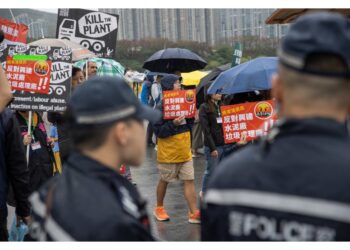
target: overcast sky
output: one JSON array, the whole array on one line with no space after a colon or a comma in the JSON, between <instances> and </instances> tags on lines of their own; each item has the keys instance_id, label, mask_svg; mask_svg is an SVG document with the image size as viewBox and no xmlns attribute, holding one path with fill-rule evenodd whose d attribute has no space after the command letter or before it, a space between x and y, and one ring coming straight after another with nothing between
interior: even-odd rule
<instances>
[{"instance_id":1,"label":"overcast sky","mask_svg":"<svg viewBox=\"0 0 350 250\"><path fill-rule=\"evenodd\" d=\"M43 11L52 13L56 13L57 14L58 9L53 8L51 9L38 9L36 10Z\"/></svg>"},{"instance_id":2,"label":"overcast sky","mask_svg":"<svg viewBox=\"0 0 350 250\"><path fill-rule=\"evenodd\" d=\"M58 9L56 8L49 8L51 9L45 8L40 8L36 9L36 10L48 12L52 13L56 13L56 14L58 13ZM98 10L97 8L93 9L95 8L83 8L85 9L94 10Z\"/></svg>"}]
</instances>

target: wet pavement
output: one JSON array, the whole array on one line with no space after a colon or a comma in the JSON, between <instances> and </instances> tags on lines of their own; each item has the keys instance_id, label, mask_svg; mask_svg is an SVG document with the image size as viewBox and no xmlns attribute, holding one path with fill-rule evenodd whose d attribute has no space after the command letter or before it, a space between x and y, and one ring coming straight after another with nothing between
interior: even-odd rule
<instances>
[{"instance_id":1,"label":"wet pavement","mask_svg":"<svg viewBox=\"0 0 350 250\"><path fill-rule=\"evenodd\" d=\"M156 152L153 147L148 147L146 160L142 167L138 168L131 168L132 175L133 179L137 184L139 191L148 202L147 209L151 219L152 231L159 240L166 241L196 241L200 240L200 225L188 223L188 210L186 201L183 192L183 185L181 181L169 184L167 190L164 205L170 217L170 221L164 222L156 221L153 215L153 209L156 203L156 188L159 176L156 164ZM205 159L203 156L193 159L195 171L195 182L197 197L197 201L199 206L198 195L201 187L202 177L205 167Z\"/></svg>"}]
</instances>

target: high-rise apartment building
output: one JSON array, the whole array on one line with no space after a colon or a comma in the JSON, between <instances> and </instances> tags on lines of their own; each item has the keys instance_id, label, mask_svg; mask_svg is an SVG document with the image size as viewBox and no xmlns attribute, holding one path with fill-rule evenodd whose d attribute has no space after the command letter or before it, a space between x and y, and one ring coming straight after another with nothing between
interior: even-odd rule
<instances>
[{"instance_id":1,"label":"high-rise apartment building","mask_svg":"<svg viewBox=\"0 0 350 250\"><path fill-rule=\"evenodd\" d=\"M278 38L284 35L289 25L266 25L265 21L275 9L99 9L101 11L113 14L118 14L120 17L118 37L119 40L138 40L152 38L165 38L173 41L182 40L188 40L208 43L210 45L214 45L220 43L230 43L236 38L244 36L256 36L262 38Z\"/></svg>"}]
</instances>

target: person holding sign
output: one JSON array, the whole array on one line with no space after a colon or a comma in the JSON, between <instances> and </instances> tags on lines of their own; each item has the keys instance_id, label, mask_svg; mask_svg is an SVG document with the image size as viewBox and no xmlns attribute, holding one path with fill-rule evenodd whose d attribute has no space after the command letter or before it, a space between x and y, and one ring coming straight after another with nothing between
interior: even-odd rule
<instances>
[{"instance_id":1,"label":"person holding sign","mask_svg":"<svg viewBox=\"0 0 350 250\"><path fill-rule=\"evenodd\" d=\"M252 105L256 102L264 103L264 101L269 101L271 98L270 90L266 90L260 91L256 90L249 92L238 93L231 95L226 96L221 107L222 119L222 126L224 134L225 142L224 149L220 160L223 160L228 157L235 152L242 148L255 142L256 137L260 136L264 133L267 133L271 123L267 121L269 119L263 120L259 119L260 123L264 123L268 122L269 126L264 131L259 129L261 125L255 125L255 129L259 131L251 130L247 131L250 123L253 119L253 113L248 112L247 106ZM228 114L227 109L231 110ZM274 117L273 112L270 114Z\"/></svg>"},{"instance_id":2,"label":"person holding sign","mask_svg":"<svg viewBox=\"0 0 350 250\"><path fill-rule=\"evenodd\" d=\"M200 122L203 129L205 149L204 150L207 163L206 169L204 175L203 174L202 188L200 197L202 197L202 194L206 192L207 185L209 177L219 161L223 152L223 147L225 143L223 134L222 125L222 118L220 108L220 103L222 96L221 94L215 94L211 95L206 95L206 99L204 103L200 106L199 117Z\"/></svg>"},{"instance_id":3,"label":"person holding sign","mask_svg":"<svg viewBox=\"0 0 350 250\"><path fill-rule=\"evenodd\" d=\"M53 176L53 169L55 161L54 155L52 149L54 145L54 141L48 137L43 121L41 117L38 112L33 112L31 133L28 135L28 127L29 111L16 111L16 117L18 122L22 133L24 146L30 146L28 167L30 174L30 194L36 190L44 183Z\"/></svg>"},{"instance_id":4,"label":"person holding sign","mask_svg":"<svg viewBox=\"0 0 350 250\"><path fill-rule=\"evenodd\" d=\"M278 72L272 79L272 94L277 104L279 121L266 136L258 139L257 143L248 146L234 154L220 164L209 182L202 213L202 240L209 241L350 241L350 195L348 191L350 187L350 137L346 125L350 108L350 38L349 34L350 22L347 17L329 12L316 12L301 16L291 26L282 40L278 52L279 58ZM270 113L267 103L258 108L258 115L262 118Z\"/></svg>"},{"instance_id":5,"label":"person holding sign","mask_svg":"<svg viewBox=\"0 0 350 250\"><path fill-rule=\"evenodd\" d=\"M186 119L184 115L170 120L162 120L154 125L154 131L157 137L157 146L158 144L157 156L158 166L160 177L157 188L157 203L154 209L154 215L158 221L166 221L170 219L164 207L164 200L168 183L181 179L180 180L184 181L184 194L189 208L188 221L191 223L200 223L200 214L196 204L196 195L194 181L194 171L191 150L191 136L190 131L193 125L193 119ZM170 74L165 76L161 79L162 91L181 90L180 80L179 76ZM156 107L163 112L163 119L164 115L163 101Z\"/></svg>"}]
</instances>

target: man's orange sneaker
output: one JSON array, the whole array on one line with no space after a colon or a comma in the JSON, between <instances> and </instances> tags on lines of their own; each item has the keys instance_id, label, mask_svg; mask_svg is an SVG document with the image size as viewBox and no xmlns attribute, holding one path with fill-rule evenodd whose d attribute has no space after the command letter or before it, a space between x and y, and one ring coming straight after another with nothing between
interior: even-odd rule
<instances>
[{"instance_id":1,"label":"man's orange sneaker","mask_svg":"<svg viewBox=\"0 0 350 250\"><path fill-rule=\"evenodd\" d=\"M193 214L189 212L189 218L188 222L190 223L197 224L201 223L200 216L200 211L198 210L196 210Z\"/></svg>"},{"instance_id":2,"label":"man's orange sneaker","mask_svg":"<svg viewBox=\"0 0 350 250\"><path fill-rule=\"evenodd\" d=\"M161 207L155 207L154 209L154 213L153 213L157 220L160 221L168 221L170 219L164 207L163 206Z\"/></svg>"}]
</instances>

